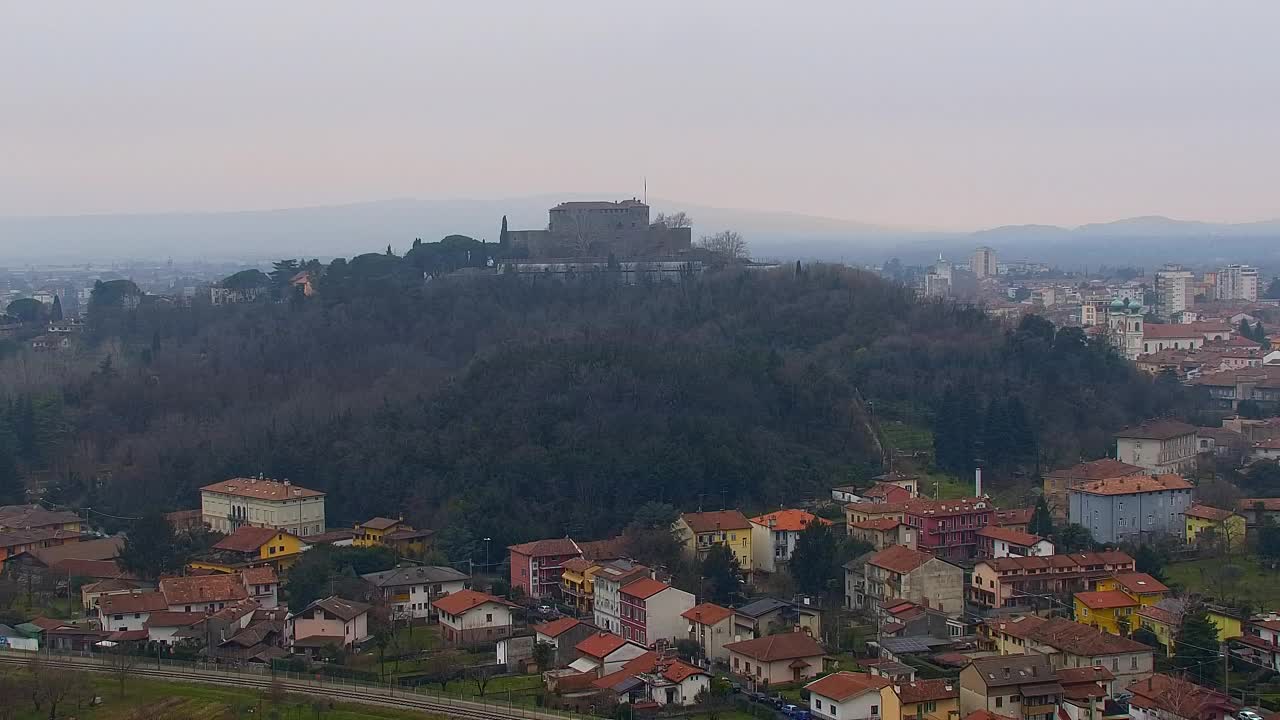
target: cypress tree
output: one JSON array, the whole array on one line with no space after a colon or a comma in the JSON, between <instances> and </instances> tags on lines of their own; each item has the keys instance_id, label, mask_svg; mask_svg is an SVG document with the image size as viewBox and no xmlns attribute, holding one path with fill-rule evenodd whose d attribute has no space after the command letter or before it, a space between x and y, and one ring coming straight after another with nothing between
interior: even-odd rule
<instances>
[{"instance_id":1,"label":"cypress tree","mask_svg":"<svg viewBox=\"0 0 1280 720\"><path fill-rule=\"evenodd\" d=\"M64 319L64 315L60 299L60 297L55 295L51 313L51 320L55 322L60 321Z\"/></svg>"},{"instance_id":2,"label":"cypress tree","mask_svg":"<svg viewBox=\"0 0 1280 720\"><path fill-rule=\"evenodd\" d=\"M1042 495L1037 502L1032 516L1028 526L1028 532L1043 537L1050 537L1054 532L1054 527L1051 512L1044 497Z\"/></svg>"},{"instance_id":3,"label":"cypress tree","mask_svg":"<svg viewBox=\"0 0 1280 720\"><path fill-rule=\"evenodd\" d=\"M1209 619L1205 607L1198 603L1185 611L1177 636L1175 654L1173 662L1174 667L1183 670L1200 684L1215 684L1219 676L1219 646L1217 629Z\"/></svg>"},{"instance_id":4,"label":"cypress tree","mask_svg":"<svg viewBox=\"0 0 1280 720\"><path fill-rule=\"evenodd\" d=\"M508 224L507 215L502 217L499 239L499 244L504 248L506 247L509 239L508 232Z\"/></svg>"}]
</instances>

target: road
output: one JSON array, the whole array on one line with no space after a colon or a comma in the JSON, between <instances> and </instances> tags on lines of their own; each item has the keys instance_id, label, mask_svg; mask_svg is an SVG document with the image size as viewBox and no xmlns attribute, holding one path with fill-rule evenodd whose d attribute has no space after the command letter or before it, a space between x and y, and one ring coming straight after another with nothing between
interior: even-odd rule
<instances>
[{"instance_id":1,"label":"road","mask_svg":"<svg viewBox=\"0 0 1280 720\"><path fill-rule=\"evenodd\" d=\"M339 684L317 680L301 680L277 674L276 679L286 691L313 697L322 697L342 702L351 702L421 711L446 717L473 720L506 720L510 718L521 718L531 720L590 720L586 716L537 710L517 705L505 707L463 700L427 696L402 688L377 688ZM268 675L245 674L218 670L196 670L148 667L145 660L129 670L130 675L166 681L211 683L257 690L269 688L274 680ZM39 655L46 666L97 672L112 672L113 668L102 659L43 654ZM34 654L17 651L0 651L0 664L27 665Z\"/></svg>"}]
</instances>

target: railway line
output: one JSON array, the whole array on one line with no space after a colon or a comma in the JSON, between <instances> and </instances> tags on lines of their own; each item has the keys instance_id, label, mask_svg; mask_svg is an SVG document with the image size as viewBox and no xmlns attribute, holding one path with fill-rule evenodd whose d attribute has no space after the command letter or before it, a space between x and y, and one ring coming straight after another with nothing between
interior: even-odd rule
<instances>
[{"instance_id":1,"label":"railway line","mask_svg":"<svg viewBox=\"0 0 1280 720\"><path fill-rule=\"evenodd\" d=\"M543 711L517 705L502 707L463 700L435 698L392 687L382 688L343 685L316 680L301 681L278 675L274 678L266 675L242 674L218 670L199 671L138 666L129 670L131 675L166 681L197 682L232 686L258 690L270 688L274 680L289 693L323 697L334 700L420 711L445 717L467 720L507 720L511 718L534 720L590 720L587 716ZM40 654L41 662L50 667L97 672L112 672L116 669L104 662L95 659ZM29 653L0 652L0 665L27 665L35 655Z\"/></svg>"}]
</instances>

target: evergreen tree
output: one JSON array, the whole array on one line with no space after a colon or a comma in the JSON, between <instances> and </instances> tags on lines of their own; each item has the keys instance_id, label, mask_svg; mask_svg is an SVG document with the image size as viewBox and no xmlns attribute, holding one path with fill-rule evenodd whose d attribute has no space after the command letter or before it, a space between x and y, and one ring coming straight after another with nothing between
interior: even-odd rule
<instances>
[{"instance_id":1,"label":"evergreen tree","mask_svg":"<svg viewBox=\"0 0 1280 720\"><path fill-rule=\"evenodd\" d=\"M1177 636L1173 666L1187 673L1190 678L1201 684L1215 685L1220 677L1219 647L1217 627L1209 620L1204 604L1197 603L1184 612Z\"/></svg>"},{"instance_id":2,"label":"evergreen tree","mask_svg":"<svg viewBox=\"0 0 1280 720\"><path fill-rule=\"evenodd\" d=\"M1239 323L1238 334L1247 339L1253 339L1253 330L1247 318L1242 318Z\"/></svg>"},{"instance_id":3,"label":"evergreen tree","mask_svg":"<svg viewBox=\"0 0 1280 720\"><path fill-rule=\"evenodd\" d=\"M50 319L55 322L60 321L64 319L64 315L60 297L55 295L52 307Z\"/></svg>"},{"instance_id":4,"label":"evergreen tree","mask_svg":"<svg viewBox=\"0 0 1280 720\"><path fill-rule=\"evenodd\" d=\"M711 546L702 562L703 593L709 601L726 606L732 605L741 599L740 567L737 560L728 546L722 543L718 543Z\"/></svg>"},{"instance_id":5,"label":"evergreen tree","mask_svg":"<svg viewBox=\"0 0 1280 720\"><path fill-rule=\"evenodd\" d=\"M180 556L177 541L172 527L162 513L150 514L135 522L126 535L124 546L120 553L120 563L126 569L148 579L156 579L162 574L180 570L186 559Z\"/></svg>"},{"instance_id":6,"label":"evergreen tree","mask_svg":"<svg viewBox=\"0 0 1280 720\"><path fill-rule=\"evenodd\" d=\"M499 239L500 246L505 250L508 244L509 238L508 223L507 216L504 215L502 218Z\"/></svg>"},{"instance_id":7,"label":"evergreen tree","mask_svg":"<svg viewBox=\"0 0 1280 720\"><path fill-rule=\"evenodd\" d=\"M1267 350L1268 339L1266 331L1262 321L1258 320L1254 326L1255 335L1253 339L1264 345L1264 350Z\"/></svg>"},{"instance_id":8,"label":"evergreen tree","mask_svg":"<svg viewBox=\"0 0 1280 720\"><path fill-rule=\"evenodd\" d=\"M980 420L976 405L977 400L972 390L948 388L944 393L942 402L935 414L934 428L935 462L939 468L955 474L966 475L972 471L979 438Z\"/></svg>"},{"instance_id":9,"label":"evergreen tree","mask_svg":"<svg viewBox=\"0 0 1280 720\"><path fill-rule=\"evenodd\" d=\"M1139 546L1134 556L1136 571L1144 572L1159 580L1164 581L1164 571L1165 559L1162 553L1149 545L1145 544Z\"/></svg>"},{"instance_id":10,"label":"evergreen tree","mask_svg":"<svg viewBox=\"0 0 1280 720\"><path fill-rule=\"evenodd\" d=\"M1046 500L1042 495L1037 501L1030 521L1028 525L1028 532L1043 537L1051 537L1054 532L1054 526L1052 516Z\"/></svg>"},{"instance_id":11,"label":"evergreen tree","mask_svg":"<svg viewBox=\"0 0 1280 720\"><path fill-rule=\"evenodd\" d=\"M1007 413L1007 405L994 398L987 406L984 420L980 447L982 458L990 467L1004 467L1012 465L1016 462L1015 453L1012 444L1012 430Z\"/></svg>"},{"instance_id":12,"label":"evergreen tree","mask_svg":"<svg viewBox=\"0 0 1280 720\"><path fill-rule=\"evenodd\" d=\"M830 589L829 584L841 575L839 564L839 542L829 525L815 521L799 533L789 567L797 589L804 593L813 594L825 593Z\"/></svg>"},{"instance_id":13,"label":"evergreen tree","mask_svg":"<svg viewBox=\"0 0 1280 720\"><path fill-rule=\"evenodd\" d=\"M1039 455L1039 447L1034 426L1024 404L1018 396L1011 396L1007 399L1005 413L1010 433L1010 452L1019 464L1027 465L1036 463Z\"/></svg>"}]
</instances>

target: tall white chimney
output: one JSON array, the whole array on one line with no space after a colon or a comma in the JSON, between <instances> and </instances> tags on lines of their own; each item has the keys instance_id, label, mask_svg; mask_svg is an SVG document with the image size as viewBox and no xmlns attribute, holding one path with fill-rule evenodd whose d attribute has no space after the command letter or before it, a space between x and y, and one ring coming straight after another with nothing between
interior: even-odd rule
<instances>
[{"instance_id":1,"label":"tall white chimney","mask_svg":"<svg viewBox=\"0 0 1280 720\"><path fill-rule=\"evenodd\" d=\"M975 497L982 497L982 471L980 466L975 468Z\"/></svg>"}]
</instances>

